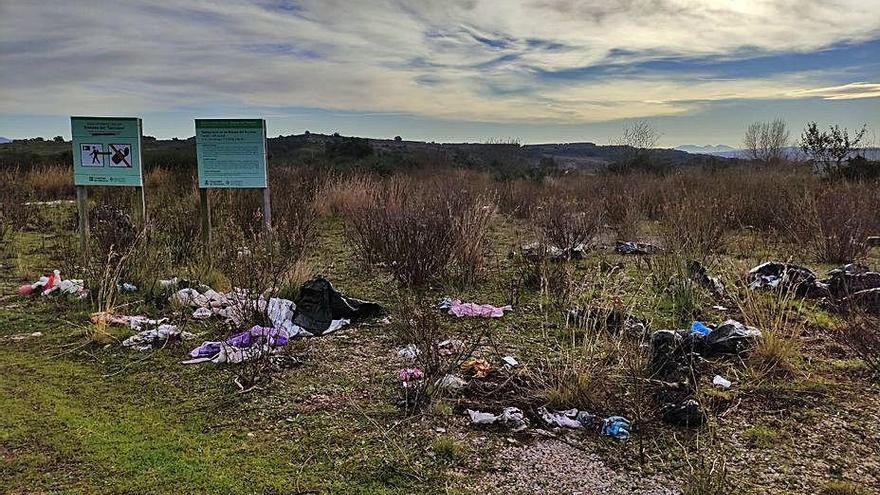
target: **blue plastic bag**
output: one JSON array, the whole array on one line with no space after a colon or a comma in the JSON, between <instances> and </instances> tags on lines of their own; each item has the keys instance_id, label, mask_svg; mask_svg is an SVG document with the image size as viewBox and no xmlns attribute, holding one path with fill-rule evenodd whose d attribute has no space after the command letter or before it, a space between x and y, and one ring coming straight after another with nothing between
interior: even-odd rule
<instances>
[{"instance_id":1,"label":"blue plastic bag","mask_svg":"<svg viewBox=\"0 0 880 495\"><path fill-rule=\"evenodd\" d=\"M699 321L694 321L690 327L690 331L696 333L703 335L707 335L713 330L708 327L703 323Z\"/></svg>"}]
</instances>

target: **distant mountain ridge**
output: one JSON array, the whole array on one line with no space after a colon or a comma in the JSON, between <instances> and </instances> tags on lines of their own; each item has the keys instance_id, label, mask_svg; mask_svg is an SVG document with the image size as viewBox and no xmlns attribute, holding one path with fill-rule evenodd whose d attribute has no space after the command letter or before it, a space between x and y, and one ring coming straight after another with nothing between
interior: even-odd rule
<instances>
[{"instance_id":1,"label":"distant mountain ridge","mask_svg":"<svg viewBox=\"0 0 880 495\"><path fill-rule=\"evenodd\" d=\"M11 139L10 139L0 136L0 144L3 144L11 142Z\"/></svg>"},{"instance_id":2,"label":"distant mountain ridge","mask_svg":"<svg viewBox=\"0 0 880 495\"><path fill-rule=\"evenodd\" d=\"M706 146L692 145L688 144L675 147L674 149L693 154L707 154L719 156L725 156L725 154L740 151L735 148L725 145L717 144L719 145L704 145Z\"/></svg>"}]
</instances>

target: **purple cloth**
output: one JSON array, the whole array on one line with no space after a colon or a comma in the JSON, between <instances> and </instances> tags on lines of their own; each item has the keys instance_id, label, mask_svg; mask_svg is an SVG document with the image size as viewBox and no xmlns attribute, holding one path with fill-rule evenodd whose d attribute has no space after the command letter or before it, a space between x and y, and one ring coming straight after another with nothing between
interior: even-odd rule
<instances>
[{"instance_id":1,"label":"purple cloth","mask_svg":"<svg viewBox=\"0 0 880 495\"><path fill-rule=\"evenodd\" d=\"M235 347L242 348L248 348L263 341L267 341L270 346L283 346L287 344L289 340L289 336L286 330L269 327L253 326L250 330L233 335L225 340L225 344ZM213 356L220 352L222 343L207 341L195 349L190 352L190 356L194 358Z\"/></svg>"},{"instance_id":2,"label":"purple cloth","mask_svg":"<svg viewBox=\"0 0 880 495\"><path fill-rule=\"evenodd\" d=\"M505 311L510 311L513 309L510 305L498 307L488 304L463 303L458 299L451 301L449 308L449 314L459 317L466 316L489 317L495 318L502 317Z\"/></svg>"}]
</instances>

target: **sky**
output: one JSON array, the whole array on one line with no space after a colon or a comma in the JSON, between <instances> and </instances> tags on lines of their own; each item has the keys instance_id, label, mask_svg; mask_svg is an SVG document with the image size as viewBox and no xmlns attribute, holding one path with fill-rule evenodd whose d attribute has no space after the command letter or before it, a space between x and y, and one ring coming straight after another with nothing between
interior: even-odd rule
<instances>
[{"instance_id":1,"label":"sky","mask_svg":"<svg viewBox=\"0 0 880 495\"><path fill-rule=\"evenodd\" d=\"M874 145L880 135L880 0L357 0L188 0L184 1L84 0L0 0L0 137L70 136L70 115L143 117L144 133L161 138L193 136L193 118L265 117L270 136L313 132L445 142L515 139L523 143L590 141L607 145L633 120L647 120L660 134L659 146L724 144L737 147L749 122L783 118L797 136L808 120L854 128L868 123Z\"/></svg>"}]
</instances>

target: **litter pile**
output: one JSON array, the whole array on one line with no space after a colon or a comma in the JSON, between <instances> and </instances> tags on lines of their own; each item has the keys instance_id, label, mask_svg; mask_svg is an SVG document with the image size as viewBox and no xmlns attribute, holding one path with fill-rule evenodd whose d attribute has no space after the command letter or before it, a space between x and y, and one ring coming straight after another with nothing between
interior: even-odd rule
<instances>
[{"instance_id":1,"label":"litter pile","mask_svg":"<svg viewBox=\"0 0 880 495\"><path fill-rule=\"evenodd\" d=\"M583 244L579 244L571 248L561 248L551 245L534 242L521 246L520 251L523 257L531 261L540 261L544 259L548 259L555 262L573 260L579 260L584 258L588 248ZM511 256L517 254L512 251Z\"/></svg>"},{"instance_id":2,"label":"litter pile","mask_svg":"<svg viewBox=\"0 0 880 495\"><path fill-rule=\"evenodd\" d=\"M616 244L615 250L618 254L635 255L647 255L654 254L660 251L661 249L653 244L631 241L618 241Z\"/></svg>"},{"instance_id":3,"label":"litter pile","mask_svg":"<svg viewBox=\"0 0 880 495\"><path fill-rule=\"evenodd\" d=\"M880 274L861 264L851 263L829 271L826 278L822 280L810 269L797 265L774 261L761 264L748 272L749 288L793 292L797 297L812 298L823 298L842 307L855 306L873 312L880 312Z\"/></svg>"},{"instance_id":4,"label":"litter pile","mask_svg":"<svg viewBox=\"0 0 880 495\"><path fill-rule=\"evenodd\" d=\"M448 314L458 317L468 316L477 317L499 318L504 316L505 311L513 311L512 306L508 305L498 307L488 304L482 304L463 302L458 299L443 298L438 305L438 309L448 310Z\"/></svg>"},{"instance_id":5,"label":"litter pile","mask_svg":"<svg viewBox=\"0 0 880 495\"><path fill-rule=\"evenodd\" d=\"M328 280L319 276L304 283L295 301L278 298L266 299L262 296L249 300L243 307L248 310L266 311L272 327L254 326L248 331L235 334L223 341L207 341L189 353L192 358L184 364L197 364L206 362L221 363L239 363L267 353L272 353L295 337L308 337L325 335L348 325L352 320L380 316L385 311L379 304L348 297L336 291ZM234 322L242 305L225 307L226 316ZM215 308L212 304L213 299L205 294L199 294L203 298L199 303L208 303L202 309Z\"/></svg>"},{"instance_id":6,"label":"litter pile","mask_svg":"<svg viewBox=\"0 0 880 495\"><path fill-rule=\"evenodd\" d=\"M82 299L88 296L88 291L84 286L84 281L77 279L62 279L60 270L54 270L53 273L42 276L35 282L31 284L26 284L19 287L18 293L22 295L28 295L38 293L43 296L47 296L53 294L72 294Z\"/></svg>"},{"instance_id":7,"label":"litter pile","mask_svg":"<svg viewBox=\"0 0 880 495\"><path fill-rule=\"evenodd\" d=\"M760 330L745 325L735 320L726 320L716 327L708 326L701 322L694 322L688 330L660 330L653 333L651 339L651 365L654 376L663 382L662 390L658 392L658 400L662 405L663 420L673 425L692 426L701 425L706 418L698 402L694 399L695 383L699 378L698 365L703 357L718 355L740 355L749 351L762 336Z\"/></svg>"}]
</instances>

